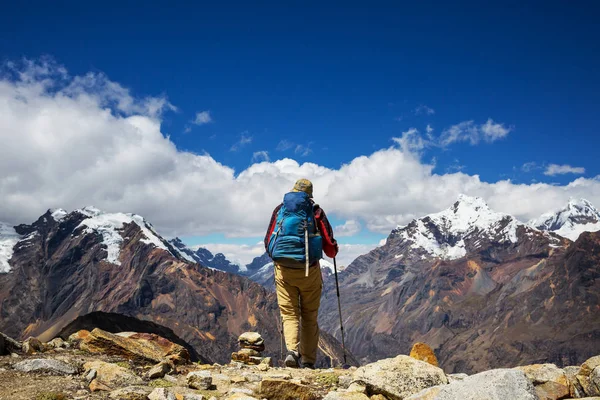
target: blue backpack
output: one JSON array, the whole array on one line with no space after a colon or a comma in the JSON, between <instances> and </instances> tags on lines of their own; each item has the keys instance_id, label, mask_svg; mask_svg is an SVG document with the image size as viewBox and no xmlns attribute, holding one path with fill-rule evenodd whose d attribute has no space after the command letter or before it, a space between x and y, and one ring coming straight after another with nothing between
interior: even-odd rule
<instances>
[{"instance_id":1,"label":"blue backpack","mask_svg":"<svg viewBox=\"0 0 600 400\"><path fill-rule=\"evenodd\" d=\"M303 192L291 192L284 196L283 203L277 215L275 227L268 243L268 252L273 261L282 266L292 268L303 268L307 267L306 258L308 252L308 266L322 258L322 238L317 229L312 203L307 193Z\"/></svg>"}]
</instances>

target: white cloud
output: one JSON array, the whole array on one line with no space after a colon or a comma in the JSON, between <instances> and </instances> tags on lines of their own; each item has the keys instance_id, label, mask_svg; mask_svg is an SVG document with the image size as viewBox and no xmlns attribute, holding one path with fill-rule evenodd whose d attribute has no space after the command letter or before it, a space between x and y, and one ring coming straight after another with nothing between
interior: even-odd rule
<instances>
[{"instance_id":1,"label":"white cloud","mask_svg":"<svg viewBox=\"0 0 600 400\"><path fill-rule=\"evenodd\" d=\"M585 174L585 168L581 167L573 167L569 165L565 165L549 164L545 170L543 175L552 176L564 174Z\"/></svg>"},{"instance_id":2,"label":"white cloud","mask_svg":"<svg viewBox=\"0 0 600 400\"><path fill-rule=\"evenodd\" d=\"M296 145L295 150L295 154L305 157L311 154L312 153L311 144L310 142L308 145L299 145L301 144Z\"/></svg>"},{"instance_id":3,"label":"white cloud","mask_svg":"<svg viewBox=\"0 0 600 400\"><path fill-rule=\"evenodd\" d=\"M235 144L231 146L230 151L238 151L243 147L252 142L253 138L249 133L248 131L245 131L240 134L240 138Z\"/></svg>"},{"instance_id":4,"label":"white cloud","mask_svg":"<svg viewBox=\"0 0 600 400\"><path fill-rule=\"evenodd\" d=\"M398 137L392 138L393 141L398 144L403 151L410 152L418 152L422 151L426 147L432 146L433 142L423 139L419 132L416 128L411 128L407 131L402 133L402 135L399 139Z\"/></svg>"},{"instance_id":5,"label":"white cloud","mask_svg":"<svg viewBox=\"0 0 600 400\"><path fill-rule=\"evenodd\" d=\"M294 143L293 143L288 140L281 140L278 144L276 148L277 151L285 151L290 149L294 147Z\"/></svg>"},{"instance_id":6,"label":"white cloud","mask_svg":"<svg viewBox=\"0 0 600 400\"><path fill-rule=\"evenodd\" d=\"M414 110L414 114L417 115L431 115L435 114L435 110L425 105L420 105Z\"/></svg>"},{"instance_id":7,"label":"white cloud","mask_svg":"<svg viewBox=\"0 0 600 400\"><path fill-rule=\"evenodd\" d=\"M528 173L541 168L540 167L536 162L528 162L524 164L523 164L521 168L522 171Z\"/></svg>"},{"instance_id":8,"label":"white cloud","mask_svg":"<svg viewBox=\"0 0 600 400\"><path fill-rule=\"evenodd\" d=\"M197 112L195 118L192 122L193 124L198 125L202 125L207 124L213 122L212 115L211 117L210 111L200 111L202 112Z\"/></svg>"},{"instance_id":9,"label":"white cloud","mask_svg":"<svg viewBox=\"0 0 600 400\"><path fill-rule=\"evenodd\" d=\"M270 161L270 157L269 156L268 151L258 151L253 153L252 162L259 162L266 161L266 162Z\"/></svg>"},{"instance_id":10,"label":"white cloud","mask_svg":"<svg viewBox=\"0 0 600 400\"><path fill-rule=\"evenodd\" d=\"M506 128L503 124L494 123L494 122L490 117L485 124L481 125L480 129L483 136L484 140L491 142L502 138L508 135L511 130L510 128Z\"/></svg>"},{"instance_id":11,"label":"white cloud","mask_svg":"<svg viewBox=\"0 0 600 400\"><path fill-rule=\"evenodd\" d=\"M458 124L452 126L443 131L439 142L442 147L446 147L451 144L457 142L468 142L472 145L478 144L482 140L489 142L493 142L508 135L512 129L504 126L504 124L496 123L491 119L488 119L484 124L478 125L473 122L475 121L464 121Z\"/></svg>"},{"instance_id":12,"label":"white cloud","mask_svg":"<svg viewBox=\"0 0 600 400\"><path fill-rule=\"evenodd\" d=\"M406 147L395 146L358 157L335 169L312 163L302 163L289 159L257 163L241 171L235 171L206 154L201 155L180 151L161 129L161 112L172 108L165 99L134 98L128 90L100 75L69 78L55 66L36 66L43 71L25 71L0 80L0 221L16 224L35 221L47 208L60 207L71 210L91 204L107 211L134 212L145 216L162 234L187 236L221 234L231 237L262 237L273 209L299 177L313 180L315 197L328 214L340 219L356 221L372 231L387 233L397 225L450 206L459 193L481 196L495 209L528 220L542 213L564 205L570 197L583 197L600 206L600 179L578 178L567 185L533 184L515 184L511 181L483 182L478 176L463 173L433 174L433 165L423 162L418 153Z\"/></svg>"},{"instance_id":13,"label":"white cloud","mask_svg":"<svg viewBox=\"0 0 600 400\"><path fill-rule=\"evenodd\" d=\"M334 227L334 235L337 239L337 237L342 237L353 236L360 232L362 227L358 221L354 220L348 220L342 225Z\"/></svg>"}]
</instances>

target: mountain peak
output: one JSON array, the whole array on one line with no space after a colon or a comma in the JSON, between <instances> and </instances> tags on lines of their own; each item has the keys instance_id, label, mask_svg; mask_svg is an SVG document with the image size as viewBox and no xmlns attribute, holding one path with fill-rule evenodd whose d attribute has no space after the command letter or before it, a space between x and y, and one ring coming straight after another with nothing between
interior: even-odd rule
<instances>
[{"instance_id":1,"label":"mountain peak","mask_svg":"<svg viewBox=\"0 0 600 400\"><path fill-rule=\"evenodd\" d=\"M600 213L591 202L585 199L570 198L566 206L555 211L543 214L540 218L529 221L529 225L541 230L550 231L574 241L578 238L581 233L585 231L595 231L600 230Z\"/></svg>"},{"instance_id":2,"label":"mountain peak","mask_svg":"<svg viewBox=\"0 0 600 400\"><path fill-rule=\"evenodd\" d=\"M463 194L459 194L456 202L454 203L453 208L457 209L458 208L466 208L466 207L474 209L489 209L489 207L485 201L480 197L476 197L470 196Z\"/></svg>"}]
</instances>

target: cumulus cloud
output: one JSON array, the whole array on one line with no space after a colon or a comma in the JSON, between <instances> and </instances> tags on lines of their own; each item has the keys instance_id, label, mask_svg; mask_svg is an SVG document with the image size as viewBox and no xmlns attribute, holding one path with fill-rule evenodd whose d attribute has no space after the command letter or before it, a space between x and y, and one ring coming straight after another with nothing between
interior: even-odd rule
<instances>
[{"instance_id":1,"label":"cumulus cloud","mask_svg":"<svg viewBox=\"0 0 600 400\"><path fill-rule=\"evenodd\" d=\"M202 112L197 112L195 118L192 122L193 124L198 125L204 125L213 122L213 120L210 111L200 111Z\"/></svg>"},{"instance_id":2,"label":"cumulus cloud","mask_svg":"<svg viewBox=\"0 0 600 400\"><path fill-rule=\"evenodd\" d=\"M451 144L457 142L468 142L472 145L476 145L482 140L489 142L493 142L508 135L512 129L504 126L504 124L496 123L491 119L487 119L486 123L478 125L473 122L475 121L464 121L448 128L443 131L439 142L442 147L446 147Z\"/></svg>"},{"instance_id":3,"label":"cumulus cloud","mask_svg":"<svg viewBox=\"0 0 600 400\"><path fill-rule=\"evenodd\" d=\"M315 198L329 214L341 219L356 221L370 230L386 234L397 225L450 206L459 193L481 196L495 209L528 220L542 213L564 205L570 197L583 197L600 206L600 178L579 178L566 185L536 184L515 184L509 180L485 183L479 176L461 173L433 174L433 165L423 162L419 153L398 144L356 158L338 168L329 168L313 163L303 163L287 158L269 162L256 163L241 171L235 171L207 154L199 155L179 150L161 129L161 114L173 108L165 97L136 98L129 91L100 74L68 77L62 67L34 64L34 71L24 68L17 74L15 68L0 79L0 221L16 224L33 221L49 208L60 207L71 210L90 204L111 212L134 212L145 216L163 234L189 236L221 233L229 237L262 237L273 209L298 178L307 178L313 181Z\"/></svg>"},{"instance_id":4,"label":"cumulus cloud","mask_svg":"<svg viewBox=\"0 0 600 400\"><path fill-rule=\"evenodd\" d=\"M268 151L258 151L253 153L252 162L257 162L270 161L270 157L269 156Z\"/></svg>"},{"instance_id":5,"label":"cumulus cloud","mask_svg":"<svg viewBox=\"0 0 600 400\"><path fill-rule=\"evenodd\" d=\"M565 165L550 164L546 168L543 175L552 176L564 174L585 174L585 168L581 167L573 167L570 165Z\"/></svg>"},{"instance_id":6,"label":"cumulus cloud","mask_svg":"<svg viewBox=\"0 0 600 400\"><path fill-rule=\"evenodd\" d=\"M361 226L359 222L355 220L348 220L342 225L336 226L334 229L334 233L336 237L342 237L353 236L357 234L361 231Z\"/></svg>"}]
</instances>

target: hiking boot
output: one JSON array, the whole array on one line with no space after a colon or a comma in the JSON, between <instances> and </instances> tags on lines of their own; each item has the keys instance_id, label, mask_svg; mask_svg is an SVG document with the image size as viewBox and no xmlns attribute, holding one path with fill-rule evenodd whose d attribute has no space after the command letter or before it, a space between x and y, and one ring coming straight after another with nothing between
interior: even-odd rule
<instances>
[{"instance_id":1,"label":"hiking boot","mask_svg":"<svg viewBox=\"0 0 600 400\"><path fill-rule=\"evenodd\" d=\"M285 366L291 368L299 368L299 357L300 359L299 353L293 351L289 351L286 356L285 361Z\"/></svg>"},{"instance_id":2,"label":"hiking boot","mask_svg":"<svg viewBox=\"0 0 600 400\"><path fill-rule=\"evenodd\" d=\"M302 363L302 368L313 369L313 370L315 369L315 365L312 363Z\"/></svg>"}]
</instances>

